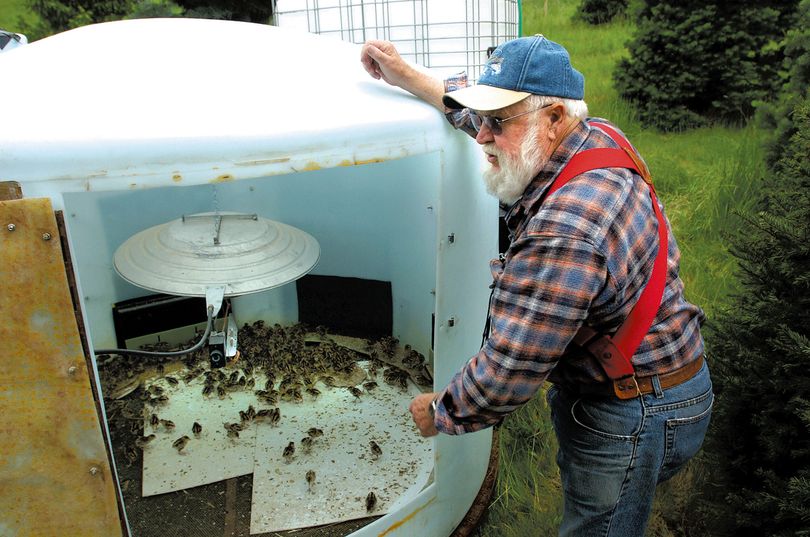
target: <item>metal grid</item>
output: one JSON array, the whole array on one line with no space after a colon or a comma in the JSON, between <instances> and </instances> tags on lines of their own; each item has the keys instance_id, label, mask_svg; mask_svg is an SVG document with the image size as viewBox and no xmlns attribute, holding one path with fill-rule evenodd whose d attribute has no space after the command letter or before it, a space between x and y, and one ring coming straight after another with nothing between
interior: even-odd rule
<instances>
[{"instance_id":1,"label":"metal grid","mask_svg":"<svg viewBox=\"0 0 810 537\"><path fill-rule=\"evenodd\" d=\"M487 48L519 36L519 0L275 0L274 16L276 25L334 37L355 43L361 43L369 39L384 39L394 42L403 57L418 64L450 73L466 71L471 80L476 80L485 61Z\"/></svg>"}]
</instances>

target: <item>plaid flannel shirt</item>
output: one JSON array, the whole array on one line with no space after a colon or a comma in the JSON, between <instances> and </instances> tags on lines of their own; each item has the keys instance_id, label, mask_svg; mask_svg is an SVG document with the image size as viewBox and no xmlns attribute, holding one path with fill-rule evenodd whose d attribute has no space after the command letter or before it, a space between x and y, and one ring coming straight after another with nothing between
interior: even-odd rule
<instances>
[{"instance_id":1,"label":"plaid flannel shirt","mask_svg":"<svg viewBox=\"0 0 810 537\"><path fill-rule=\"evenodd\" d=\"M596 169L576 177L537 207L537 203L566 163L580 150L602 147L618 147L608 135L582 121L554 152L549 161L505 215L512 242L504 257L491 261L494 285L490 308L490 333L480 351L468 361L438 396L435 423L439 431L450 434L470 432L498 424L507 415L532 398L546 379L564 385L606 382L607 378L595 359L568 347L583 322L604 334L613 334L627 317L651 275L658 244L657 225L647 184L635 173L623 168ZM704 352L700 329L704 317L701 309L685 300L679 272L679 250L667 219L669 237L667 281L661 305L650 330L631 360L639 377L664 373L683 367ZM448 113L449 122L473 135L466 111Z\"/></svg>"}]
</instances>

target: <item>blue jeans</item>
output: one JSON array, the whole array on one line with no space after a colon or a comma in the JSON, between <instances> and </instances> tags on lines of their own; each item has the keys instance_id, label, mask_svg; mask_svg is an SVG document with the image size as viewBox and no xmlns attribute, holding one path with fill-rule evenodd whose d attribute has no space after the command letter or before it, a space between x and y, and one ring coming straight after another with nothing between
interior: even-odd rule
<instances>
[{"instance_id":1,"label":"blue jeans","mask_svg":"<svg viewBox=\"0 0 810 537\"><path fill-rule=\"evenodd\" d=\"M559 535L566 537L618 537L643 536L650 513L656 485L672 477L700 448L708 426L714 397L708 369L705 364L693 378L677 386L661 390L656 378L653 383L658 388L655 393L627 400L621 400L615 397L581 396L555 385L548 390L547 397L559 446L557 461L560 470L564 495L564 513Z\"/></svg>"}]
</instances>

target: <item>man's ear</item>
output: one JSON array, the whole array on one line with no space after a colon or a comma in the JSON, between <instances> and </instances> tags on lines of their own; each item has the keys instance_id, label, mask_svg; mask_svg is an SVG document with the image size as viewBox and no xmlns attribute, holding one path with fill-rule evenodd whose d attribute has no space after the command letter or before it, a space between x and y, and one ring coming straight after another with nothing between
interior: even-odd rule
<instances>
[{"instance_id":1,"label":"man's ear","mask_svg":"<svg viewBox=\"0 0 810 537\"><path fill-rule=\"evenodd\" d=\"M556 103L550 107L549 119L552 127L556 127L562 125L563 121L562 120L566 117L564 105L563 103Z\"/></svg>"},{"instance_id":2,"label":"man's ear","mask_svg":"<svg viewBox=\"0 0 810 537\"><path fill-rule=\"evenodd\" d=\"M566 126L566 122L565 120L567 116L564 104L558 102L549 107L548 118L549 123L548 134L548 138L553 141L562 134Z\"/></svg>"}]
</instances>

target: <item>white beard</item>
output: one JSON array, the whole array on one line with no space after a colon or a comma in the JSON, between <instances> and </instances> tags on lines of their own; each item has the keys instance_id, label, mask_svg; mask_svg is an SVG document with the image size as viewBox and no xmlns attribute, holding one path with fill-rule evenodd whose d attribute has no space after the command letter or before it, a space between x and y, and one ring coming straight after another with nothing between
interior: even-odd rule
<instances>
[{"instance_id":1,"label":"white beard","mask_svg":"<svg viewBox=\"0 0 810 537\"><path fill-rule=\"evenodd\" d=\"M494 142L483 145L485 153L497 156L499 168L495 168L485 161L485 168L482 173L487 192L495 196L503 203L511 205L520 198L529 184L546 163L548 159L542 153L537 141L538 126L534 124L528 127L521 142L520 154L514 157L506 154L494 146Z\"/></svg>"}]
</instances>

